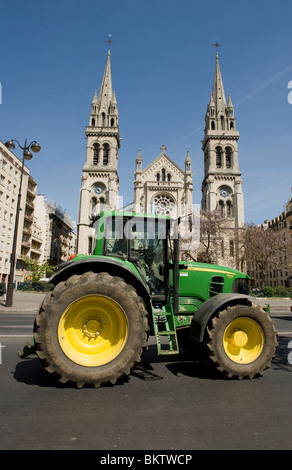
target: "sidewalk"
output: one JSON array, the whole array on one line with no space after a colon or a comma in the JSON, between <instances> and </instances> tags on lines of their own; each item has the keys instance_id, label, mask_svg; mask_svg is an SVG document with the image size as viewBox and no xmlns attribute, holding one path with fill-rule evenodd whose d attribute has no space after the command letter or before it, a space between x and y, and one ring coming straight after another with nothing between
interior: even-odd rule
<instances>
[{"instance_id":1,"label":"sidewalk","mask_svg":"<svg viewBox=\"0 0 292 470\"><path fill-rule=\"evenodd\" d=\"M0 296L0 313L30 313L35 314L39 307L46 294L46 293L15 291L13 297L13 307L6 307L4 298ZM291 311L292 303L292 299L286 298L256 298L252 297L253 302L262 306L264 306L269 303L271 307L271 314L275 310L283 308Z\"/></svg>"},{"instance_id":2,"label":"sidewalk","mask_svg":"<svg viewBox=\"0 0 292 470\"><path fill-rule=\"evenodd\" d=\"M6 307L6 297L0 297L0 313L28 313L35 314L37 311L42 301L46 294L46 293L16 291L15 291L14 290L13 297L13 307Z\"/></svg>"}]
</instances>

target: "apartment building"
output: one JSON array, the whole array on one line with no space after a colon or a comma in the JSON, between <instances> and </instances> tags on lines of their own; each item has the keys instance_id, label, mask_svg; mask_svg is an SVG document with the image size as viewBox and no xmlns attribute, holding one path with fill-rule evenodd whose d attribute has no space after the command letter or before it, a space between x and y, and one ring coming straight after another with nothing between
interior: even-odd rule
<instances>
[{"instance_id":1,"label":"apartment building","mask_svg":"<svg viewBox=\"0 0 292 470\"><path fill-rule=\"evenodd\" d=\"M18 197L20 185L20 180L22 163L0 140L0 282L7 282L10 269L10 258L12 250ZM34 210L33 203L36 184L30 176L28 168L24 165L22 184L21 199L18 230L16 254L17 259L15 273L15 280L19 281L23 281L23 264L22 257L30 255L31 241L31 226L33 222L33 214Z\"/></svg>"},{"instance_id":2,"label":"apartment building","mask_svg":"<svg viewBox=\"0 0 292 470\"><path fill-rule=\"evenodd\" d=\"M54 201L50 199L46 199L43 195L36 195L35 212L35 216L39 225L44 241L41 247L42 252L40 259L42 261L47 261L50 265L54 266L66 261L70 255L76 252L76 235L73 230L74 228L74 223L71 218L63 208Z\"/></svg>"},{"instance_id":3,"label":"apartment building","mask_svg":"<svg viewBox=\"0 0 292 470\"><path fill-rule=\"evenodd\" d=\"M248 272L251 277L251 285L254 287L261 287L264 277L264 285L274 288L283 287L287 288L292 287L292 195L285 206L285 209L276 217L270 220L265 220L261 226L263 230L270 230L274 232L278 235L282 245L282 249L275 252L273 262L266 262L263 273L256 264L250 264Z\"/></svg>"},{"instance_id":4,"label":"apartment building","mask_svg":"<svg viewBox=\"0 0 292 470\"><path fill-rule=\"evenodd\" d=\"M283 286L288 287L292 287L292 195L288 201L286 205L285 210L278 216L273 219L266 221L268 228L278 233L282 236L286 243L285 248L279 258L279 267L277 270L273 269L268 269L267 277L265 278L269 279L268 285L272 287Z\"/></svg>"}]
</instances>

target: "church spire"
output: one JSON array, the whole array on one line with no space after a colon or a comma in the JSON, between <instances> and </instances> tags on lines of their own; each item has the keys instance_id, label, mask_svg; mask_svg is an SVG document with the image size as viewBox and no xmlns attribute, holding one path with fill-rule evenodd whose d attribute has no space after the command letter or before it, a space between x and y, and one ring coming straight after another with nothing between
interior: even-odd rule
<instances>
[{"instance_id":1,"label":"church spire","mask_svg":"<svg viewBox=\"0 0 292 470\"><path fill-rule=\"evenodd\" d=\"M235 130L235 126L234 109L231 99L230 94L228 98L228 104L226 101L222 77L219 64L219 57L217 52L216 56L216 60L213 87L205 118L206 124L205 133L209 130L214 131L218 131Z\"/></svg>"},{"instance_id":2,"label":"church spire","mask_svg":"<svg viewBox=\"0 0 292 470\"><path fill-rule=\"evenodd\" d=\"M108 51L108 56L102 83L100 91L99 98L100 112L108 112L109 106L111 102L113 94L112 89L111 67L110 62L110 51Z\"/></svg>"},{"instance_id":3,"label":"church spire","mask_svg":"<svg viewBox=\"0 0 292 470\"><path fill-rule=\"evenodd\" d=\"M216 55L216 61L214 79L212 96L218 113L218 111L225 110L226 105L226 101L223 84L220 68L219 63L219 57L217 53Z\"/></svg>"},{"instance_id":4,"label":"church spire","mask_svg":"<svg viewBox=\"0 0 292 470\"><path fill-rule=\"evenodd\" d=\"M107 59L106 65L104 73L100 90L99 97L98 97L96 89L91 106L90 123L90 127L114 128L118 128L118 113L117 102L116 98L115 93L112 88L111 68L110 59L110 50L108 50Z\"/></svg>"}]
</instances>

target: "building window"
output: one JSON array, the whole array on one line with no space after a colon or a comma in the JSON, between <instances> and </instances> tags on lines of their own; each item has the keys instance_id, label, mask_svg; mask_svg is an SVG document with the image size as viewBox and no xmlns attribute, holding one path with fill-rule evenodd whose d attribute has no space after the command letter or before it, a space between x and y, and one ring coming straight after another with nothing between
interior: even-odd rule
<instances>
[{"instance_id":1,"label":"building window","mask_svg":"<svg viewBox=\"0 0 292 470\"><path fill-rule=\"evenodd\" d=\"M95 143L94 145L93 143L93 165L98 165L99 151L99 144Z\"/></svg>"},{"instance_id":2,"label":"building window","mask_svg":"<svg viewBox=\"0 0 292 470\"><path fill-rule=\"evenodd\" d=\"M231 168L232 166L232 151L231 147L226 147L225 152L226 169L227 168Z\"/></svg>"},{"instance_id":3,"label":"building window","mask_svg":"<svg viewBox=\"0 0 292 470\"><path fill-rule=\"evenodd\" d=\"M232 209L231 201L227 201L227 206L226 204L227 208L227 217L232 217L232 212L231 207Z\"/></svg>"},{"instance_id":4,"label":"building window","mask_svg":"<svg viewBox=\"0 0 292 470\"><path fill-rule=\"evenodd\" d=\"M230 256L233 257L234 257L234 241L232 240L231 239L229 244L230 248Z\"/></svg>"},{"instance_id":5,"label":"building window","mask_svg":"<svg viewBox=\"0 0 292 470\"><path fill-rule=\"evenodd\" d=\"M220 119L221 121L221 130L224 130L225 128L225 123L224 116L221 115Z\"/></svg>"},{"instance_id":6,"label":"building window","mask_svg":"<svg viewBox=\"0 0 292 470\"><path fill-rule=\"evenodd\" d=\"M96 212L97 200L96 198L92 198L92 205L91 210L92 212Z\"/></svg>"},{"instance_id":7,"label":"building window","mask_svg":"<svg viewBox=\"0 0 292 470\"><path fill-rule=\"evenodd\" d=\"M169 196L164 194L159 194L154 197L155 211L155 213L161 215L169 215L173 214L175 208L175 204L173 199Z\"/></svg>"},{"instance_id":8,"label":"building window","mask_svg":"<svg viewBox=\"0 0 292 470\"><path fill-rule=\"evenodd\" d=\"M221 216L224 216L224 202L220 200L219 203L219 208Z\"/></svg>"},{"instance_id":9,"label":"building window","mask_svg":"<svg viewBox=\"0 0 292 470\"><path fill-rule=\"evenodd\" d=\"M217 168L221 168L222 164L222 151L221 147L216 147L216 166Z\"/></svg>"},{"instance_id":10,"label":"building window","mask_svg":"<svg viewBox=\"0 0 292 470\"><path fill-rule=\"evenodd\" d=\"M109 144L104 144L103 147L103 165L107 165L108 164L109 154Z\"/></svg>"},{"instance_id":11,"label":"building window","mask_svg":"<svg viewBox=\"0 0 292 470\"><path fill-rule=\"evenodd\" d=\"M88 254L92 254L92 248L93 244L92 241L93 243L92 237L89 237L88 240Z\"/></svg>"}]
</instances>

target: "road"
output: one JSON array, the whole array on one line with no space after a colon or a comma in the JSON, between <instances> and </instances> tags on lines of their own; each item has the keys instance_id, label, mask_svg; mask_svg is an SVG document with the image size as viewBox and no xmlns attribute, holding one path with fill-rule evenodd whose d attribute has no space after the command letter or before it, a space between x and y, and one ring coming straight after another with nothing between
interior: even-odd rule
<instances>
[{"instance_id":1,"label":"road","mask_svg":"<svg viewBox=\"0 0 292 470\"><path fill-rule=\"evenodd\" d=\"M220 378L211 370L201 364L190 361L183 355L168 357L156 356L156 347L152 338L140 364L133 371L127 380L114 386L106 386L99 389L87 388L80 390L58 383L44 371L36 355L22 360L18 358L17 353L31 336L34 316L29 314L0 314L0 337L1 349L0 380L1 386L0 399L0 428L1 432L0 449L95 449L113 452L137 449L156 451L166 450L174 452L191 450L232 449L242 450L251 449L292 449L292 419L291 380L292 365L287 358L292 349L292 314L281 308L272 314L279 334L279 347L271 368L266 371L263 377L251 380L236 381Z\"/></svg>"}]
</instances>

